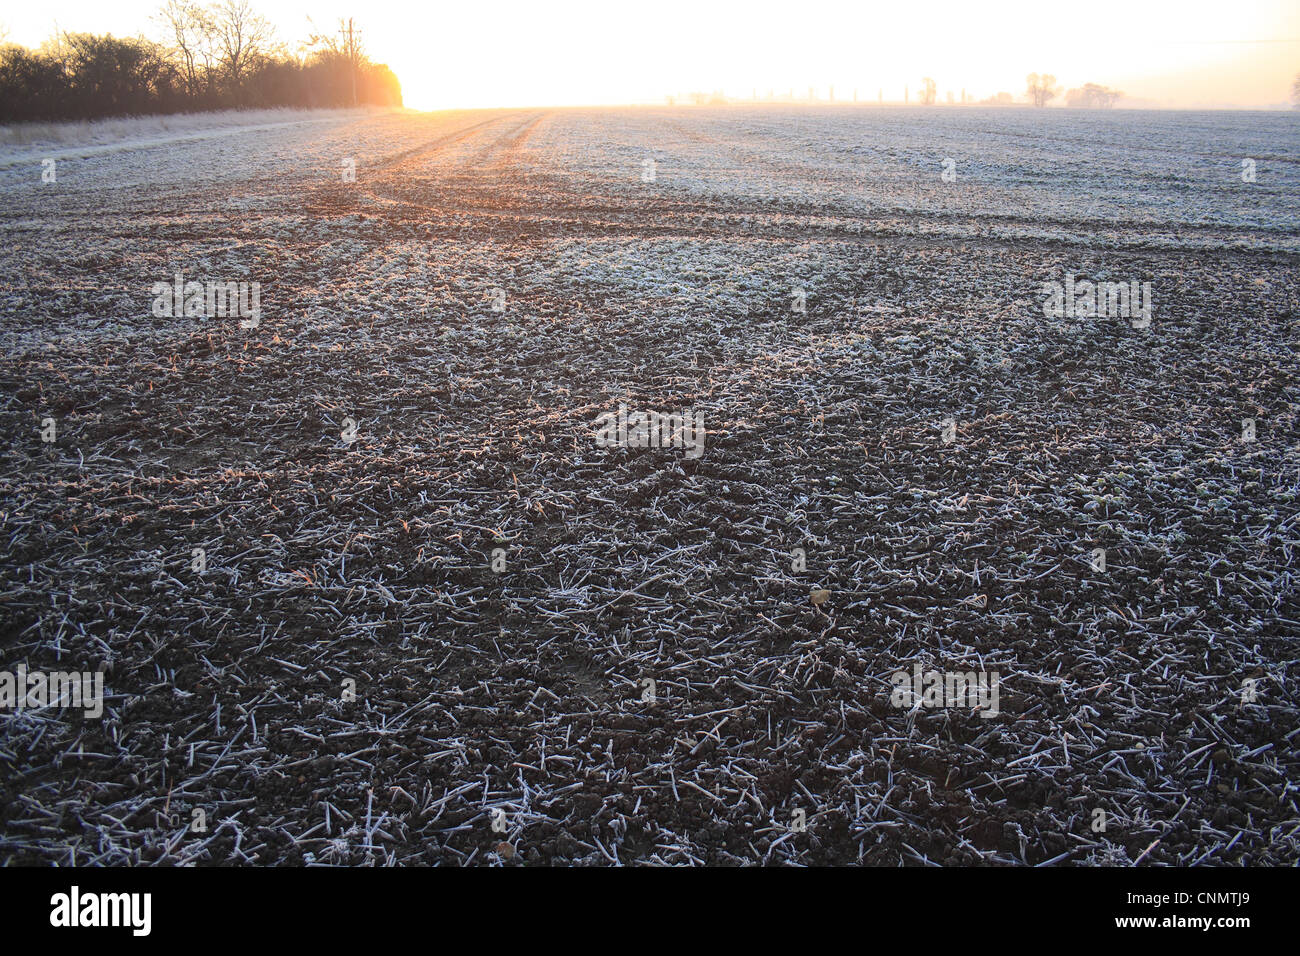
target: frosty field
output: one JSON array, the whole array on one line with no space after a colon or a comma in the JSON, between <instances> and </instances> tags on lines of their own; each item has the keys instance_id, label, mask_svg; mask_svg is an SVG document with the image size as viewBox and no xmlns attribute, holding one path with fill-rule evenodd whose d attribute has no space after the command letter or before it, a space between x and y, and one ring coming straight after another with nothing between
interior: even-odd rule
<instances>
[{"instance_id":1,"label":"frosty field","mask_svg":"<svg viewBox=\"0 0 1300 956\"><path fill-rule=\"evenodd\" d=\"M0 676L0 863L286 864L1295 865L1300 862L1297 345L1300 341L1300 132L1296 114L877 108L841 107L262 114L0 138L0 672L103 672L103 712L5 705ZM180 281L259 284L258 316L158 314L158 296ZM1048 314L1046 287L1089 282L1149 291L1150 316ZM984 674L998 695L965 707L901 692L932 672ZM702 423L699 446L635 447L635 414L649 411ZM596 441L597 418L623 408L623 427Z\"/></svg>"}]
</instances>

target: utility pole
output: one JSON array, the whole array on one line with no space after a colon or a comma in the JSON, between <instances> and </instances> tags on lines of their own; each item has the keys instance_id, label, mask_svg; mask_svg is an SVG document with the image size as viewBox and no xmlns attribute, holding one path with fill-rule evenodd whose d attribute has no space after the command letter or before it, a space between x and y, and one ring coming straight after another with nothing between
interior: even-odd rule
<instances>
[{"instance_id":1,"label":"utility pole","mask_svg":"<svg viewBox=\"0 0 1300 956\"><path fill-rule=\"evenodd\" d=\"M350 69L352 93L352 107L357 107L356 75L358 62L357 47L360 41L360 33L358 29L354 39L353 18L348 18L347 22L345 46L344 48L348 58ZM344 35L345 30L339 29L340 36Z\"/></svg>"},{"instance_id":2,"label":"utility pole","mask_svg":"<svg viewBox=\"0 0 1300 956\"><path fill-rule=\"evenodd\" d=\"M357 60L353 34L353 20L349 17L348 24L348 36L351 71L352 97L352 104L354 108L357 106L356 79Z\"/></svg>"}]
</instances>

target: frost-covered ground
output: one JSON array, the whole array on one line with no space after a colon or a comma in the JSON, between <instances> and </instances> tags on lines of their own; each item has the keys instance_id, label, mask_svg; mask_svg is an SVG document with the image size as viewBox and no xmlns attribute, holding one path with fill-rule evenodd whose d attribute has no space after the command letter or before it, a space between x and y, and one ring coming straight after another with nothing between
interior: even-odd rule
<instances>
[{"instance_id":1,"label":"frost-covered ground","mask_svg":"<svg viewBox=\"0 0 1300 956\"><path fill-rule=\"evenodd\" d=\"M21 862L304 863L1291 863L1300 861L1297 785L1297 382L1300 132L1287 114L843 109L585 110L198 117L0 144L0 669L105 670L108 698L102 719L67 710L0 709L0 860ZM703 413L705 450L599 448L591 421L619 407ZM261 284L257 328L230 317L155 317L153 288L180 272L188 280ZM1150 284L1153 320L1046 317L1043 285L1067 279ZM998 674L998 713L894 704L891 675L914 669Z\"/></svg>"},{"instance_id":2,"label":"frost-covered ground","mask_svg":"<svg viewBox=\"0 0 1300 956\"><path fill-rule=\"evenodd\" d=\"M210 137L226 133L249 131L315 122L337 122L343 118L363 117L382 110L300 110L278 108L261 110L239 110L117 118L78 122L23 123L0 126L0 163L26 162L49 155L90 155L97 152L147 147L182 140Z\"/></svg>"}]
</instances>

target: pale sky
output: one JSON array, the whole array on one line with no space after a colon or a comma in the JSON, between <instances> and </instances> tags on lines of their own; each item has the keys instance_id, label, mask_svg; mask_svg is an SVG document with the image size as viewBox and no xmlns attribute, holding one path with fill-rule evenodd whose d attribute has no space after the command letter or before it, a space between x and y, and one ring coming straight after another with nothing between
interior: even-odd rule
<instances>
[{"instance_id":1,"label":"pale sky","mask_svg":"<svg viewBox=\"0 0 1300 956\"><path fill-rule=\"evenodd\" d=\"M1021 98L1027 72L1052 72L1067 89L1091 81L1118 88L1153 107L1284 107L1300 64L1300 3L1295 0L1106 0L1046 5L1040 0L993 2L874 0L751 0L506 0L433 5L407 0L372 0L355 7L334 0L253 0L291 47L307 35L309 13L319 27L334 26L339 16L351 15L362 28L368 54L395 70L408 106L423 109L494 106L663 103L665 95L720 90L731 96L815 90L823 100L833 84L837 100L850 100L856 87L862 100L901 100L905 83L915 93L925 75L936 79L941 103L949 89L979 99L1004 90ZM51 7L3 0L0 19L10 41L35 46L59 29L159 36L150 19L160 0L66 0Z\"/></svg>"}]
</instances>

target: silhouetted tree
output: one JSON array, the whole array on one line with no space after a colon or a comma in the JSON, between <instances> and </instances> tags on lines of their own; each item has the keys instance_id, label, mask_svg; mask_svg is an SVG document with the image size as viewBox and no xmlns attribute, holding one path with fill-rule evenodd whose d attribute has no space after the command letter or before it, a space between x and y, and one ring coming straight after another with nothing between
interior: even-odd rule
<instances>
[{"instance_id":1,"label":"silhouetted tree","mask_svg":"<svg viewBox=\"0 0 1300 956\"><path fill-rule=\"evenodd\" d=\"M116 39L110 35L74 34L64 34L62 67L68 79L68 91L78 117L147 113L154 104L161 104L164 109L175 108L179 75L156 45L142 39Z\"/></svg>"},{"instance_id":2,"label":"silhouetted tree","mask_svg":"<svg viewBox=\"0 0 1300 956\"><path fill-rule=\"evenodd\" d=\"M72 117L70 89L67 75L59 61L50 56L15 45L0 49L0 119L7 121L37 120L59 117Z\"/></svg>"},{"instance_id":3,"label":"silhouetted tree","mask_svg":"<svg viewBox=\"0 0 1300 956\"><path fill-rule=\"evenodd\" d=\"M237 103L243 103L244 81L249 72L269 54L274 43L274 32L270 22L253 10L248 0L222 0L211 8L220 66Z\"/></svg>"},{"instance_id":4,"label":"silhouetted tree","mask_svg":"<svg viewBox=\"0 0 1300 956\"><path fill-rule=\"evenodd\" d=\"M934 105L936 98L936 83L931 77L925 77L922 82L921 101L923 105Z\"/></svg>"},{"instance_id":5,"label":"silhouetted tree","mask_svg":"<svg viewBox=\"0 0 1300 956\"><path fill-rule=\"evenodd\" d=\"M1053 99L1060 95L1061 87L1057 86L1055 75L1032 73L1027 76L1027 88L1026 93L1035 107L1044 107Z\"/></svg>"},{"instance_id":6,"label":"silhouetted tree","mask_svg":"<svg viewBox=\"0 0 1300 956\"><path fill-rule=\"evenodd\" d=\"M168 0L154 19L164 27L171 44L168 51L184 76L188 95L193 99L212 92L213 66L216 54L216 28L211 11L190 0Z\"/></svg>"}]
</instances>

